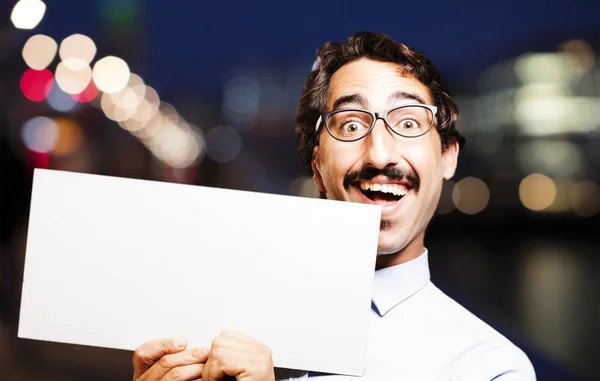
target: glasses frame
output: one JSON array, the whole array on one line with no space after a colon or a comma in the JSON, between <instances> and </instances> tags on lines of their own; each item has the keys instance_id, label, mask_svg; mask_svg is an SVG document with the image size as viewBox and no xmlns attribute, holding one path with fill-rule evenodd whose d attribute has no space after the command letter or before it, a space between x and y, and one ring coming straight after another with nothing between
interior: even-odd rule
<instances>
[{"instance_id":1,"label":"glasses frame","mask_svg":"<svg viewBox=\"0 0 600 381\"><path fill-rule=\"evenodd\" d=\"M397 135L408 138L416 138L424 135L429 132L435 123L438 108L432 105L415 103L416 104L406 104L394 107L386 111L380 113L358 108L348 108L338 109L322 114L317 121L315 129L318 133L320 125L324 123L327 131L336 140L344 142L352 142L360 140L369 135L373 129L377 120L381 118L388 129ZM364 112L372 116L372 124L364 135L358 138L347 140L341 139L335 136L330 130L328 124L328 120L330 116L345 111L357 111ZM432 114L432 121L429 127L423 132L417 135L405 135L393 129L388 122L387 117L389 113L402 108L406 108L407 107L420 107L428 109Z\"/></svg>"}]
</instances>

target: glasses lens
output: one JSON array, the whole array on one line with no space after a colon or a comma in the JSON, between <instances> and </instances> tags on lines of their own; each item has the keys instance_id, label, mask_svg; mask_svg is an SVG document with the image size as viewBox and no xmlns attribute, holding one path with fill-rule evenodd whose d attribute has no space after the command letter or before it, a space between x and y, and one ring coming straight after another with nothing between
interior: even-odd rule
<instances>
[{"instance_id":1,"label":"glasses lens","mask_svg":"<svg viewBox=\"0 0 600 381\"><path fill-rule=\"evenodd\" d=\"M428 131L433 124L433 114L431 110L425 107L415 106L409 106L396 109L392 111L387 115L387 119L390 126L394 131L401 135L408 136L418 136Z\"/></svg>"},{"instance_id":2,"label":"glasses lens","mask_svg":"<svg viewBox=\"0 0 600 381\"><path fill-rule=\"evenodd\" d=\"M368 113L360 111L340 111L330 115L327 120L327 126L329 131L335 138L348 141L358 139L364 136L368 132L371 125L372 125L373 119L372 115Z\"/></svg>"}]
</instances>

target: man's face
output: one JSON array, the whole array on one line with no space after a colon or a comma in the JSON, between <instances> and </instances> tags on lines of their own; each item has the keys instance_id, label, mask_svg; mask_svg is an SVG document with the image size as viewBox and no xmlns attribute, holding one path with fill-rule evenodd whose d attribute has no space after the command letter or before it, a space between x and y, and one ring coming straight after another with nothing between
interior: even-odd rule
<instances>
[{"instance_id":1,"label":"man's face","mask_svg":"<svg viewBox=\"0 0 600 381\"><path fill-rule=\"evenodd\" d=\"M443 179L452 177L456 167L458 147L455 143L442 153L440 137L435 126L425 135L415 138L402 137L389 130L382 119L378 119L371 133L363 139L352 142L342 142L331 137L327 131L320 131L320 145L315 147L312 166L315 180L320 191L325 191L329 199L375 204L382 206L378 254L392 254L404 249L414 252L410 256L417 256L422 252L425 229L436 209L441 191ZM327 103L327 111L334 110L334 103L344 96L355 100L336 104L336 108L361 108L376 112L382 112L399 105L413 103L433 104L427 87L411 76L402 76L399 65L365 59L361 59L344 65L332 76Z\"/></svg>"}]
</instances>

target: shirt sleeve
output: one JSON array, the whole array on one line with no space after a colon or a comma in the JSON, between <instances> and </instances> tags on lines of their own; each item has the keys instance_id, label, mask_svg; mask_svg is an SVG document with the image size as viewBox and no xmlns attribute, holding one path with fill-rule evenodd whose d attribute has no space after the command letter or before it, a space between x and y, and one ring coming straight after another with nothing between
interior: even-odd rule
<instances>
[{"instance_id":1,"label":"shirt sleeve","mask_svg":"<svg viewBox=\"0 0 600 381\"><path fill-rule=\"evenodd\" d=\"M536 381L536 377L534 369L527 355L520 349L512 344L504 344L469 358L461 364L451 381Z\"/></svg>"}]
</instances>

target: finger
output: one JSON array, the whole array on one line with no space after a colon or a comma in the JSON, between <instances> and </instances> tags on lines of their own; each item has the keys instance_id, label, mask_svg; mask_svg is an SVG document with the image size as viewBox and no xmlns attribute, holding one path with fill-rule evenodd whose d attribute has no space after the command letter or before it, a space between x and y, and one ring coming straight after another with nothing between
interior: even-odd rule
<instances>
[{"instance_id":1,"label":"finger","mask_svg":"<svg viewBox=\"0 0 600 381\"><path fill-rule=\"evenodd\" d=\"M252 342L256 341L255 339L247 335L237 331L228 330L224 330L220 332L220 336L227 337L237 338L246 341L252 341Z\"/></svg>"},{"instance_id":2,"label":"finger","mask_svg":"<svg viewBox=\"0 0 600 381\"><path fill-rule=\"evenodd\" d=\"M159 379L162 381L187 381L197 379L202 376L204 364L190 364L192 365L187 365L176 367L172 369L164 375L165 376Z\"/></svg>"},{"instance_id":3,"label":"finger","mask_svg":"<svg viewBox=\"0 0 600 381\"><path fill-rule=\"evenodd\" d=\"M222 348L242 349L250 347L252 343L242 338L237 337L233 336L218 336L213 339L211 345L211 349Z\"/></svg>"},{"instance_id":4,"label":"finger","mask_svg":"<svg viewBox=\"0 0 600 381\"><path fill-rule=\"evenodd\" d=\"M228 348L218 348L210 352L208 361L206 362L202 377L203 381L212 381L221 380L227 376L237 377L244 374L253 375L267 374L272 366L269 360L263 362L256 359L255 352L248 350L244 350Z\"/></svg>"},{"instance_id":5,"label":"finger","mask_svg":"<svg viewBox=\"0 0 600 381\"><path fill-rule=\"evenodd\" d=\"M185 349L187 345L187 341L183 338L178 338L158 339L147 342L138 347L134 352L133 358L134 376L134 381L138 378L152 366L158 360L165 355L179 352Z\"/></svg>"},{"instance_id":6,"label":"finger","mask_svg":"<svg viewBox=\"0 0 600 381\"><path fill-rule=\"evenodd\" d=\"M194 349L186 350L178 353L166 355L162 357L143 374L143 380L158 380L163 378L174 369L183 366L194 364L198 364L206 362L208 358L208 349L204 348L196 348ZM176 371L172 377L177 375Z\"/></svg>"}]
</instances>

